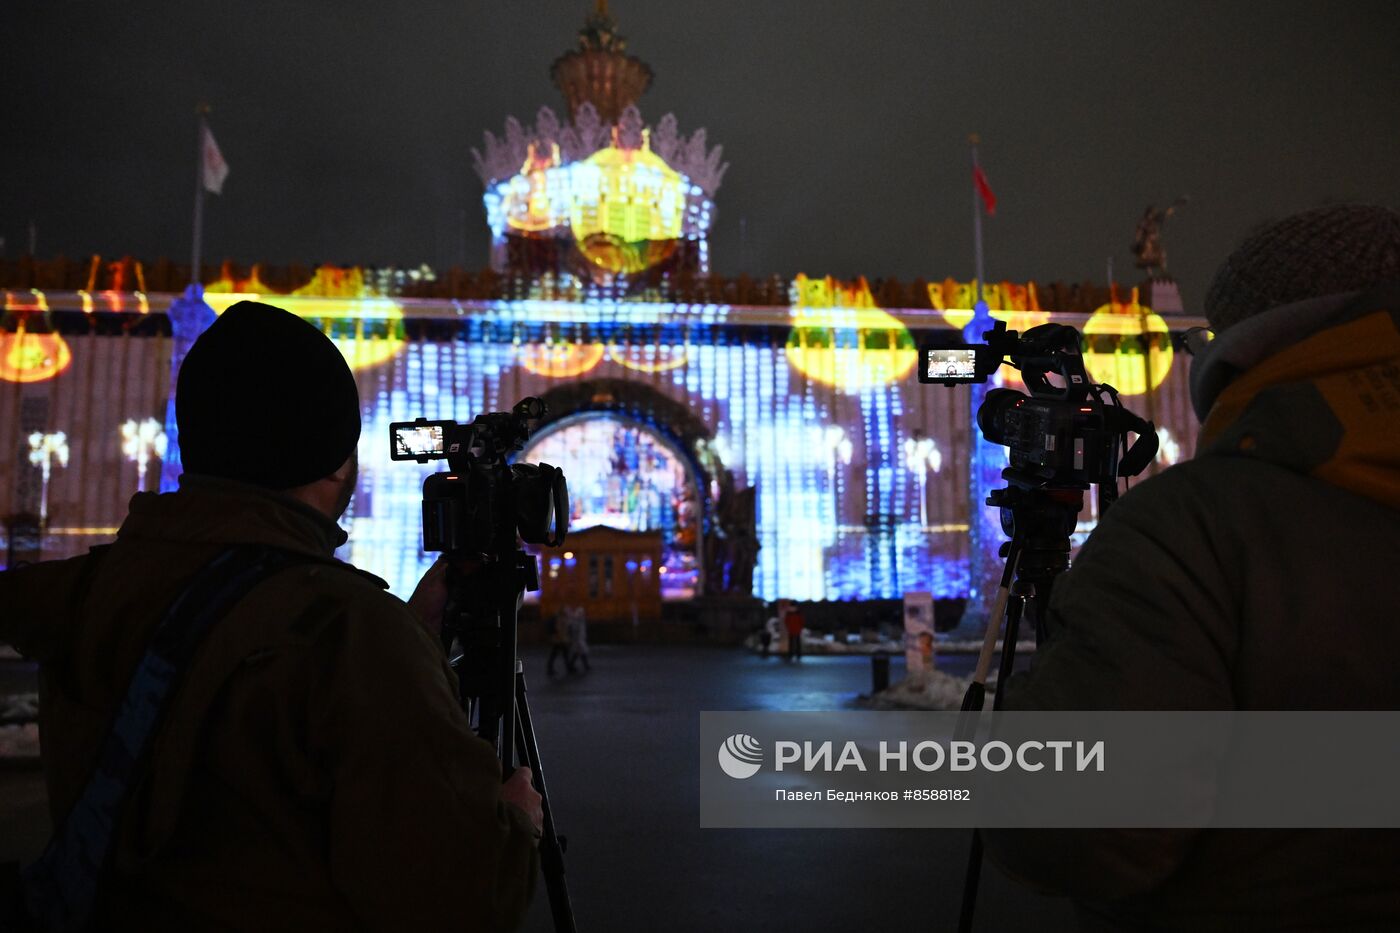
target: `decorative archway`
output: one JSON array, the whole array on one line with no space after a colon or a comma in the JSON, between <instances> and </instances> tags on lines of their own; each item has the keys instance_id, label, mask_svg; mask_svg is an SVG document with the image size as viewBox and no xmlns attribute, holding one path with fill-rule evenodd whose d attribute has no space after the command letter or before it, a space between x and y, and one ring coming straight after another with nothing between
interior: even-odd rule
<instances>
[{"instance_id":1,"label":"decorative archway","mask_svg":"<svg viewBox=\"0 0 1400 933\"><path fill-rule=\"evenodd\" d=\"M605 529L630 535L651 535L658 549L650 558L638 552L626 559L627 570L648 579L654 569L656 592L666 599L689 599L702 592L702 483L692 464L672 440L652 426L617 412L581 412L556 420L537 432L519 455L522 460L565 465L570 487L571 523L574 530ZM571 549L550 558L551 578L563 564L573 568Z\"/></svg>"},{"instance_id":2,"label":"decorative archway","mask_svg":"<svg viewBox=\"0 0 1400 933\"><path fill-rule=\"evenodd\" d=\"M578 422L585 415L609 415L638 425L658 436L669 448L681 457L695 482L696 498L700 511L696 554L699 571L698 593L712 595L721 589L710 566L715 542L719 535L718 502L729 500L735 491L732 473L726 469L715 448L713 431L690 407L646 385L619 379L594 379L556 386L542 395L549 411L536 430L536 439L546 438L554 425Z\"/></svg>"}]
</instances>

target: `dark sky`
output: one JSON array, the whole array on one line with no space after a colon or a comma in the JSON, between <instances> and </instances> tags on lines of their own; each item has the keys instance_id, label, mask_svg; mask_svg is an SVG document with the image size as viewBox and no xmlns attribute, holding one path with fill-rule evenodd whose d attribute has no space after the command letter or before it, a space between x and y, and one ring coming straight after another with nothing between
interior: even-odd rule
<instances>
[{"instance_id":1,"label":"dark sky","mask_svg":"<svg viewBox=\"0 0 1400 933\"><path fill-rule=\"evenodd\" d=\"M1400 4L1393 2L930 2L799 0L613 0L612 10L633 51L652 65L658 78L641 103L648 123L673 110L684 133L704 125L732 165L720 191L711 251L718 272L972 277L967 133L981 133L983 163L1001 204L986 233L989 278L1102 279L1108 255L1130 279L1133 226L1145 205L1189 193L1191 202L1168 227L1166 242L1189 309L1197 305L1216 264L1245 232L1267 219L1332 200L1366 200L1400 207ZM40 253L188 256L193 185L194 103L205 98L215 107L210 121L233 172L207 209L206 257L243 261L486 264L487 234L468 150L512 114L528 120L542 103L564 109L548 77L550 61L573 44L588 0L414 0L392 3L363 0L193 0L133 3L5 0L0 20L4 144L0 146L0 230L11 258L25 250L29 219L37 220Z\"/></svg>"}]
</instances>

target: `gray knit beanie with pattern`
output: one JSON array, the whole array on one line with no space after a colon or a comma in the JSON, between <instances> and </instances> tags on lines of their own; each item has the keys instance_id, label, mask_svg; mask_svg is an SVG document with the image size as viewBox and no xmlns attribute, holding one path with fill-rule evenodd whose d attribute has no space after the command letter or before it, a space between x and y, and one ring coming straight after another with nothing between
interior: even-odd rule
<instances>
[{"instance_id":1,"label":"gray knit beanie with pattern","mask_svg":"<svg viewBox=\"0 0 1400 933\"><path fill-rule=\"evenodd\" d=\"M1205 299L1205 314L1217 334L1247 318L1276 307L1326 295L1362 290L1386 282L1400 282L1400 213L1381 206L1338 205L1298 213L1270 225L1247 239L1224 263L1217 272Z\"/></svg>"}]
</instances>

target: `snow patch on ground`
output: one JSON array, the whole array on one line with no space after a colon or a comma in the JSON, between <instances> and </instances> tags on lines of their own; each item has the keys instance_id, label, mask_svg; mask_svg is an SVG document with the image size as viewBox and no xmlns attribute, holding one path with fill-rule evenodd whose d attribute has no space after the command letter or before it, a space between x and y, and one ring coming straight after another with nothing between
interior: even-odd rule
<instances>
[{"instance_id":1,"label":"snow patch on ground","mask_svg":"<svg viewBox=\"0 0 1400 933\"><path fill-rule=\"evenodd\" d=\"M849 654L860 655L883 654L904 654L905 646L901 641L888 639L847 643L804 632L803 637L803 654ZM958 654L979 654L984 643L979 639L938 639L935 643L935 653ZM1016 644L1016 654L1020 656L1034 653L1036 644L1032 641L1021 641ZM755 652L761 652L761 643L757 634L752 634L743 642L748 649ZM996 650L1000 652L1004 643L998 639ZM769 653L778 653L775 642Z\"/></svg>"},{"instance_id":2,"label":"snow patch on ground","mask_svg":"<svg viewBox=\"0 0 1400 933\"><path fill-rule=\"evenodd\" d=\"M936 640L935 647L937 652L953 654L979 654L984 644L981 639ZM1035 641L1017 641L1016 646L1016 654L1020 656L1035 653ZM995 649L999 654L1005 644L1000 638L996 643Z\"/></svg>"},{"instance_id":3,"label":"snow patch on ground","mask_svg":"<svg viewBox=\"0 0 1400 933\"><path fill-rule=\"evenodd\" d=\"M903 645L897 641L889 640L864 641L847 643L804 632L802 638L802 648L804 655L838 654L847 655L895 654L903 652ZM761 653L761 643L758 634L752 634L745 641L745 646L752 651ZM779 654L776 640L770 648L770 654Z\"/></svg>"},{"instance_id":4,"label":"snow patch on ground","mask_svg":"<svg viewBox=\"0 0 1400 933\"><path fill-rule=\"evenodd\" d=\"M910 676L871 697L865 698L862 704L866 708L878 710L909 709L914 710L955 711L960 709L965 694L971 681L970 677L956 677L938 670ZM987 686L988 698L995 691L995 679L993 675Z\"/></svg>"}]
</instances>

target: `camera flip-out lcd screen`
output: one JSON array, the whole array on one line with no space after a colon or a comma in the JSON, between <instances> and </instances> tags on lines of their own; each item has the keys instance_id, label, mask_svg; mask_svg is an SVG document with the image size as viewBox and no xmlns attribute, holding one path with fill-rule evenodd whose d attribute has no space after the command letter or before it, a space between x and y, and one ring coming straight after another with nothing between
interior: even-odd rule
<instances>
[{"instance_id":1,"label":"camera flip-out lcd screen","mask_svg":"<svg viewBox=\"0 0 1400 933\"><path fill-rule=\"evenodd\" d=\"M396 423L391 426L393 439L392 459L397 460L426 459L441 458L445 453L445 423Z\"/></svg>"},{"instance_id":2,"label":"camera flip-out lcd screen","mask_svg":"<svg viewBox=\"0 0 1400 933\"><path fill-rule=\"evenodd\" d=\"M928 383L957 383L982 381L978 372L977 350L973 347L955 348L925 347L921 353L920 381Z\"/></svg>"}]
</instances>

